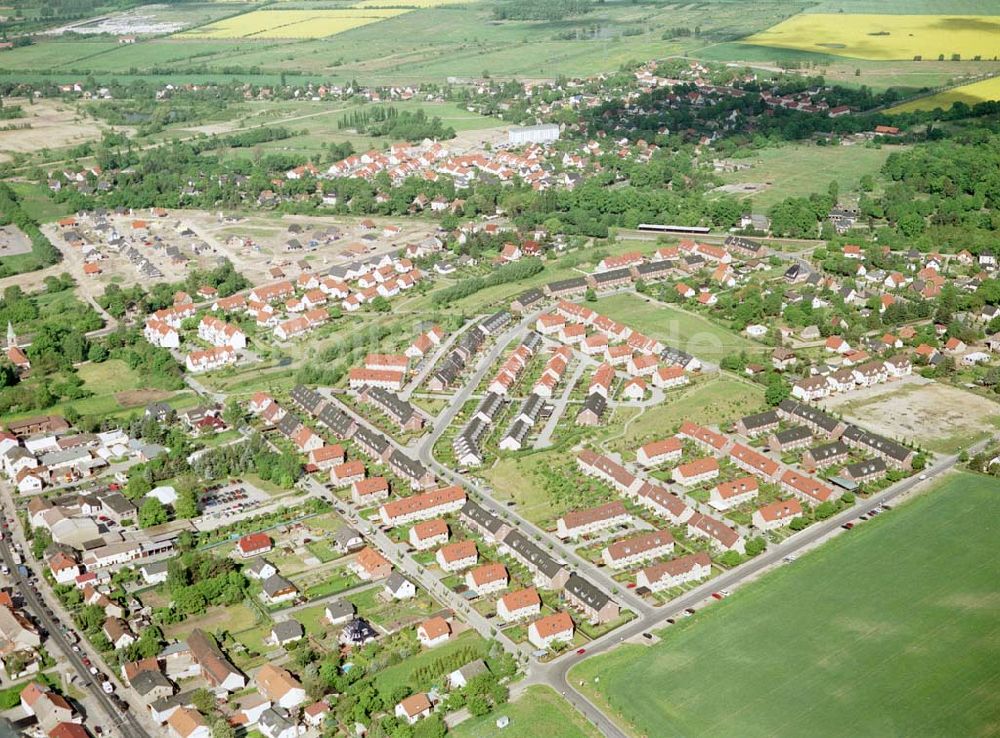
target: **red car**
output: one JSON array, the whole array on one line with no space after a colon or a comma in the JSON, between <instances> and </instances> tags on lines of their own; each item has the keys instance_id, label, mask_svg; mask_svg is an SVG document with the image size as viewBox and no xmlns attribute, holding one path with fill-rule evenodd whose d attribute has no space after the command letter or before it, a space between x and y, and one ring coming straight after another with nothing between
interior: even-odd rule
<instances>
[{"instance_id":1,"label":"red car","mask_svg":"<svg viewBox=\"0 0 1000 738\"><path fill-rule=\"evenodd\" d=\"M717 592L711 594L712 598L717 599L715 600L720 600L724 599L724 597L721 593Z\"/></svg>"},{"instance_id":2,"label":"red car","mask_svg":"<svg viewBox=\"0 0 1000 738\"><path fill-rule=\"evenodd\" d=\"M586 649L584 648L579 648L576 653L579 655L586 653Z\"/></svg>"}]
</instances>

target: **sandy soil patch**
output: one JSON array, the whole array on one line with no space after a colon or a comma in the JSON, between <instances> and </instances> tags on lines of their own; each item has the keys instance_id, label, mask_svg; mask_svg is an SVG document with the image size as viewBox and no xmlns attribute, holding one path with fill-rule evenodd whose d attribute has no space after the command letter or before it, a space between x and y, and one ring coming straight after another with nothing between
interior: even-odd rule
<instances>
[{"instance_id":1,"label":"sandy soil patch","mask_svg":"<svg viewBox=\"0 0 1000 738\"><path fill-rule=\"evenodd\" d=\"M967 443L995 430L1000 419L1000 405L973 393L914 376L897 383L888 383L857 392L833 397L821 403L824 407L838 411L862 427L890 438L915 441L933 451L951 453Z\"/></svg>"},{"instance_id":2,"label":"sandy soil patch","mask_svg":"<svg viewBox=\"0 0 1000 738\"><path fill-rule=\"evenodd\" d=\"M171 397L173 393L169 391L150 389L142 389L119 392L114 395L117 402L124 407L128 407L144 405Z\"/></svg>"},{"instance_id":3,"label":"sandy soil patch","mask_svg":"<svg viewBox=\"0 0 1000 738\"><path fill-rule=\"evenodd\" d=\"M28 237L15 225L0 226L0 257L19 255L31 252L31 243Z\"/></svg>"},{"instance_id":4,"label":"sandy soil patch","mask_svg":"<svg viewBox=\"0 0 1000 738\"><path fill-rule=\"evenodd\" d=\"M4 123L26 127L0 131L0 161L9 160L12 153L29 153L45 148L53 149L75 145L100 138L101 130L92 119L86 119L79 115L73 107L62 102L53 100L41 100L32 105L27 104L27 100L11 98L4 101L4 105L21 105L26 117L9 120Z\"/></svg>"}]
</instances>

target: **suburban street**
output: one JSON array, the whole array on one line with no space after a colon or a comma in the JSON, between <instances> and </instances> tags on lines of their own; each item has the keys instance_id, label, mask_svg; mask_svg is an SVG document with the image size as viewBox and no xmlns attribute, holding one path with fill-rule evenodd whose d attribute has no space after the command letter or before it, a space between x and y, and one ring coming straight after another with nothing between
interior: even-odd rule
<instances>
[{"instance_id":1,"label":"suburban street","mask_svg":"<svg viewBox=\"0 0 1000 738\"><path fill-rule=\"evenodd\" d=\"M122 738L149 738L150 734L146 731L129 711L121 711L104 692L96 678L92 677L82 660L82 655L72 650L71 644L62 631L59 623L54 616L49 614L50 610L54 612L32 586L31 582L20 574L14 562L8 541L5 537L0 543L0 551L4 564L9 567L17 589L23 598L27 608L48 633L48 642L51 647L53 643L79 676L78 686L85 687L93 702L99 705L105 716L99 717L90 714L87 719L89 725L97 725L99 720L108 727L113 727ZM91 661L96 664L104 663L92 656ZM86 639L81 638L81 644L85 643ZM89 647L82 644L81 648Z\"/></svg>"}]
</instances>

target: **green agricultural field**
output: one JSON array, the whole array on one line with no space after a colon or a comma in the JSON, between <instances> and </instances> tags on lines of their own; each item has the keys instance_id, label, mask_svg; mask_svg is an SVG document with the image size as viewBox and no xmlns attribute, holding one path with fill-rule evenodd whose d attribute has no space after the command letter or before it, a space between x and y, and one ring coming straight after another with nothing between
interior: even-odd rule
<instances>
[{"instance_id":1,"label":"green agricultural field","mask_svg":"<svg viewBox=\"0 0 1000 738\"><path fill-rule=\"evenodd\" d=\"M531 686L517 700L486 716L468 719L448 733L456 738L505 738L509 736L543 736L547 738L598 738L599 732L574 710L551 688L543 686ZM502 714L510 719L509 727L502 729L496 728L496 721Z\"/></svg>"},{"instance_id":2,"label":"green agricultural field","mask_svg":"<svg viewBox=\"0 0 1000 738\"><path fill-rule=\"evenodd\" d=\"M789 197L803 197L815 192L826 192L830 181L836 181L840 192L845 193L857 190L862 176L866 174L877 176L889 154L901 150L900 146L867 147L863 145L841 146L819 146L812 144L791 144L759 150L746 162L751 164L751 168L719 175L728 184L751 184L762 185L762 189L748 197L757 212L764 212L777 203Z\"/></svg>"},{"instance_id":3,"label":"green agricultural field","mask_svg":"<svg viewBox=\"0 0 1000 738\"><path fill-rule=\"evenodd\" d=\"M699 615L661 633L664 641L650 648L629 646L580 664L569 677L592 685L599 675L596 698L642 734L653 736L840 736L994 736L1000 707L996 685L1000 660L1000 599L996 576L1000 563L996 542L1000 531L1000 480L958 472L925 495L859 527L705 610Z\"/></svg>"},{"instance_id":4,"label":"green agricultural field","mask_svg":"<svg viewBox=\"0 0 1000 738\"><path fill-rule=\"evenodd\" d=\"M650 302L632 294L619 294L599 300L593 307L599 312L628 325L634 329L689 352L700 359L716 362L726 355L743 350L761 350L762 346L699 315L663 304Z\"/></svg>"}]
</instances>

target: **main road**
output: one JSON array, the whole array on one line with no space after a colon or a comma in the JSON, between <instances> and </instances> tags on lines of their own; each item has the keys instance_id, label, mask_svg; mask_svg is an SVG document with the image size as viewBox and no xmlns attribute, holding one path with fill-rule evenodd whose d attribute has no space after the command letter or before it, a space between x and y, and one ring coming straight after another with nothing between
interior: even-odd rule
<instances>
[{"instance_id":1,"label":"main road","mask_svg":"<svg viewBox=\"0 0 1000 738\"><path fill-rule=\"evenodd\" d=\"M36 591L31 581L22 575L15 564L7 537L0 540L0 555L5 565L9 567L17 590L21 595L27 608L43 626L48 633L48 637L62 653L80 677L80 684L85 686L107 717L108 723L114 725L123 738L151 738L150 734L143 728L130 712L119 709L104 692L96 678L92 677L82 659L82 655L72 650L72 645L66 637L48 605ZM88 716L87 724L93 726L95 722L95 715Z\"/></svg>"}]
</instances>

